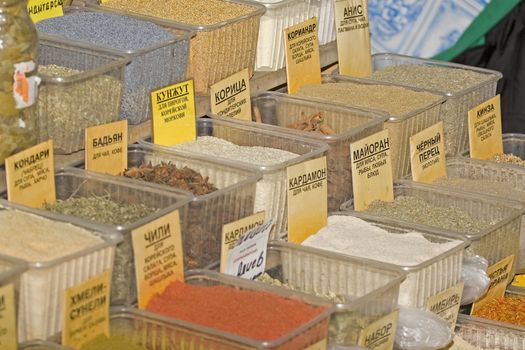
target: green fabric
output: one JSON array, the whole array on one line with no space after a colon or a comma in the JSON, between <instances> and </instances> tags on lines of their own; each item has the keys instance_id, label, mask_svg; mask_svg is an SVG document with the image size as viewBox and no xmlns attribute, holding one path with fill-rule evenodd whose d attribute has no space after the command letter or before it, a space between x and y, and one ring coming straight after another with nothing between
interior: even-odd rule
<instances>
[{"instance_id":1,"label":"green fabric","mask_svg":"<svg viewBox=\"0 0 525 350\"><path fill-rule=\"evenodd\" d=\"M473 47L481 45L484 43L484 35L488 32L516 6L520 3L521 0L492 0L476 18L470 25L458 40L456 44L447 50L444 51L434 57L436 59L449 61L460 54L467 49Z\"/></svg>"}]
</instances>

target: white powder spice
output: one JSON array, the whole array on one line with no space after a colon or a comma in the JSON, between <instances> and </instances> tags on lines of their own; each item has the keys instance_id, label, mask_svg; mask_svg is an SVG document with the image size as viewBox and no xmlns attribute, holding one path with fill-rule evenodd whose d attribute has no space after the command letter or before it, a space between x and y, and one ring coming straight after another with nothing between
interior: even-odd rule
<instances>
[{"instance_id":1,"label":"white powder spice","mask_svg":"<svg viewBox=\"0 0 525 350\"><path fill-rule=\"evenodd\" d=\"M327 226L305 240L302 244L309 246L360 257L376 260L401 266L413 266L422 263L459 245L462 241L453 241L445 243L437 243L429 241L420 232L396 233L391 233L381 228L356 217L348 216L329 216Z\"/></svg>"},{"instance_id":2,"label":"white powder spice","mask_svg":"<svg viewBox=\"0 0 525 350\"><path fill-rule=\"evenodd\" d=\"M32 262L43 261L50 261L71 254L75 253L102 242L102 239L92 234L88 231L70 224L58 222L43 218L34 215L13 210L0 210L0 252L3 254Z\"/></svg>"},{"instance_id":3,"label":"white powder spice","mask_svg":"<svg viewBox=\"0 0 525 350\"><path fill-rule=\"evenodd\" d=\"M327 226L305 240L302 244L313 247L357 257L370 259L399 266L414 266L429 260L460 245L463 241L452 241L445 243L430 242L420 232L392 233L358 218L350 216L329 216ZM441 291L435 290L437 285L452 285L460 275L460 267L451 267L452 271L445 270L446 267L439 265L432 273L433 278L420 278L419 270L408 273L404 282L401 284L398 301L400 305L412 307L422 307L427 298Z\"/></svg>"}]
</instances>

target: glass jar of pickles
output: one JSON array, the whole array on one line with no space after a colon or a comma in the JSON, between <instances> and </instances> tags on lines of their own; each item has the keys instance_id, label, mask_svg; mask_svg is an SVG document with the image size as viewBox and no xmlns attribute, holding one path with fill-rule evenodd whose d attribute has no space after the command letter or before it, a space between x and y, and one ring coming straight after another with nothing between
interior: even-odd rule
<instances>
[{"instance_id":1,"label":"glass jar of pickles","mask_svg":"<svg viewBox=\"0 0 525 350\"><path fill-rule=\"evenodd\" d=\"M0 165L4 164L4 159L14 153L33 145L37 140L36 119L36 107L39 79L37 75L37 59L38 39L36 29L30 17L24 0L0 0Z\"/></svg>"}]
</instances>

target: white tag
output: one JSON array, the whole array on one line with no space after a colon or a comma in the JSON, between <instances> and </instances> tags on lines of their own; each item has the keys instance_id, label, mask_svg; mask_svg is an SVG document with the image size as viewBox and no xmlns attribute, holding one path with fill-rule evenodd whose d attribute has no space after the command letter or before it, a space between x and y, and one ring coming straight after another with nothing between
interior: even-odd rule
<instances>
[{"instance_id":1,"label":"white tag","mask_svg":"<svg viewBox=\"0 0 525 350\"><path fill-rule=\"evenodd\" d=\"M36 102L38 91L38 86L41 80L39 77L35 76L28 77L27 75L36 70L36 64L32 61L27 61L14 64L15 70L13 77L13 96L16 102L16 108L20 109L28 107L32 105Z\"/></svg>"},{"instance_id":2,"label":"white tag","mask_svg":"<svg viewBox=\"0 0 525 350\"><path fill-rule=\"evenodd\" d=\"M269 234L273 225L273 220L269 220L262 225L255 228L247 232L239 240L236 246L230 251L225 272L227 274L247 279L254 279L263 273L265 269L265 265L267 249L267 245Z\"/></svg>"}]
</instances>

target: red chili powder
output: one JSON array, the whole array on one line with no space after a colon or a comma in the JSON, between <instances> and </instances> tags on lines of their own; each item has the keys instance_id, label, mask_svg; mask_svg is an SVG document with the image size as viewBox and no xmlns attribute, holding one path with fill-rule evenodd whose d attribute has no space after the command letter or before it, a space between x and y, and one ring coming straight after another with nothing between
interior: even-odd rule
<instances>
[{"instance_id":1,"label":"red chili powder","mask_svg":"<svg viewBox=\"0 0 525 350\"><path fill-rule=\"evenodd\" d=\"M194 323L257 340L274 340L284 335L323 312L327 308L308 305L296 300L283 298L267 292L242 290L224 286L207 286L186 284L178 281L169 285L163 293L152 298L147 306L147 310L163 315Z\"/></svg>"}]
</instances>

